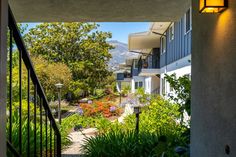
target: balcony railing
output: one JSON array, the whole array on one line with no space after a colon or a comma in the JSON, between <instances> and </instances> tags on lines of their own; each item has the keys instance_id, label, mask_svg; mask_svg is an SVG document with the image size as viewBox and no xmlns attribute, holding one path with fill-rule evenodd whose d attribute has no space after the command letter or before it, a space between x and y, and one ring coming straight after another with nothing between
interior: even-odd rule
<instances>
[{"instance_id":1,"label":"balcony railing","mask_svg":"<svg viewBox=\"0 0 236 157\"><path fill-rule=\"evenodd\" d=\"M61 157L61 138L59 130L52 114L43 90L41 86L38 78L36 74L28 52L27 51L25 46L13 15L9 7L9 21L8 25L9 31L9 38L8 42L9 46L8 53L8 85L7 116L7 156L50 156ZM17 57L13 57L14 56L19 56Z\"/></svg>"},{"instance_id":2,"label":"balcony railing","mask_svg":"<svg viewBox=\"0 0 236 157\"><path fill-rule=\"evenodd\" d=\"M132 78L131 73L127 72L120 72L115 75L117 75L116 78L117 76L116 80L121 81L127 80L131 78L131 76Z\"/></svg>"}]
</instances>

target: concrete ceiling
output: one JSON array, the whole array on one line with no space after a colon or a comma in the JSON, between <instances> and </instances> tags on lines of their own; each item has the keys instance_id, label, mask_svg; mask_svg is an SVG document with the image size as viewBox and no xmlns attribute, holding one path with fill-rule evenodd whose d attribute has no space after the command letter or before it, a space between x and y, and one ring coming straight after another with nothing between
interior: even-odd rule
<instances>
[{"instance_id":1,"label":"concrete ceiling","mask_svg":"<svg viewBox=\"0 0 236 157\"><path fill-rule=\"evenodd\" d=\"M144 50L144 53L149 53L148 49L150 49L160 47L160 39L161 35L154 34L150 32L145 32L141 33L137 33L131 34L129 36L128 43L128 47L129 51L136 50Z\"/></svg>"},{"instance_id":2,"label":"concrete ceiling","mask_svg":"<svg viewBox=\"0 0 236 157\"><path fill-rule=\"evenodd\" d=\"M17 22L72 22L81 21L91 22L89 21L97 22L112 21L116 22L120 21L127 22L133 22L137 21L146 22L153 22L157 21L161 22L170 21L175 21L179 19L185 12L189 8L191 0L9 0L10 5L14 14L16 18Z\"/></svg>"}]
</instances>

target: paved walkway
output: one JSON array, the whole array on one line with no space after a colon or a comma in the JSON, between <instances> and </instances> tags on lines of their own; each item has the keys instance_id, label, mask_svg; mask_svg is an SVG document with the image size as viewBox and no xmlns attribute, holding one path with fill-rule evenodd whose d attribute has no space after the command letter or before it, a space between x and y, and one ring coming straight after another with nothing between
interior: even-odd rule
<instances>
[{"instance_id":1,"label":"paved walkway","mask_svg":"<svg viewBox=\"0 0 236 157\"><path fill-rule=\"evenodd\" d=\"M129 115L132 114L133 114L133 109L129 103L128 102L125 106L124 112L118 119L119 122L122 123L123 123L124 118Z\"/></svg>"},{"instance_id":2,"label":"paved walkway","mask_svg":"<svg viewBox=\"0 0 236 157\"><path fill-rule=\"evenodd\" d=\"M85 138L92 137L96 135L97 131L97 129L95 128L88 128L90 129L85 129L81 132L83 132L83 134L79 131L75 131L70 133L69 136L71 138L72 144L73 145L71 145L66 149L62 151L62 157L80 157L83 152L81 150L81 146L84 142Z\"/></svg>"}]
</instances>

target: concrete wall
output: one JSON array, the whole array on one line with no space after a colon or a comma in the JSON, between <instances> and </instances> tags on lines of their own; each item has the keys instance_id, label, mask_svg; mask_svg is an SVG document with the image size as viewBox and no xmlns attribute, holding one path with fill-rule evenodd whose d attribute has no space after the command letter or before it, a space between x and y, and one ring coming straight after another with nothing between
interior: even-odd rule
<instances>
[{"instance_id":1,"label":"concrete wall","mask_svg":"<svg viewBox=\"0 0 236 157\"><path fill-rule=\"evenodd\" d=\"M192 0L193 10L192 54L192 113L191 136L191 157L236 157L236 0L229 0L229 8L224 12L220 14L198 14L198 1ZM228 156L225 152L225 146L229 145L230 149L230 153Z\"/></svg>"},{"instance_id":2,"label":"concrete wall","mask_svg":"<svg viewBox=\"0 0 236 157\"><path fill-rule=\"evenodd\" d=\"M160 90L160 78L156 76L152 76L152 80L151 85L152 89L151 87L151 92L159 92L157 91ZM157 93L153 93L155 94Z\"/></svg>"},{"instance_id":3,"label":"concrete wall","mask_svg":"<svg viewBox=\"0 0 236 157\"><path fill-rule=\"evenodd\" d=\"M151 88L152 83L151 85L152 81L152 77L145 77L145 82L144 80L145 84L144 87L145 85L144 91L145 89L145 93L150 94L151 94L151 90L152 86Z\"/></svg>"}]
</instances>

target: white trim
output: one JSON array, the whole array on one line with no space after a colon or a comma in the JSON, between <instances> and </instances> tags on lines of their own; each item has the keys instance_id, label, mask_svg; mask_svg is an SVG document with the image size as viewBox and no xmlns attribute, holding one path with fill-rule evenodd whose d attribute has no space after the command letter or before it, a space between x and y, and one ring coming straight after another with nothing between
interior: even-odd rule
<instances>
[{"instance_id":1,"label":"white trim","mask_svg":"<svg viewBox=\"0 0 236 157\"><path fill-rule=\"evenodd\" d=\"M192 7L191 7L186 11L189 11L190 9L190 28L187 32L186 29L186 16L187 12L184 14L184 20L183 18L184 22L184 35L186 35L190 32L192 31Z\"/></svg>"},{"instance_id":2,"label":"white trim","mask_svg":"<svg viewBox=\"0 0 236 157\"><path fill-rule=\"evenodd\" d=\"M161 41L160 45L161 51L161 55L165 53L166 53L167 45L167 40L166 36L161 36L160 43ZM163 47L162 43L163 45L163 40L162 39L166 40L165 41L165 48L163 52ZM166 33L163 34L166 35Z\"/></svg>"},{"instance_id":3,"label":"white trim","mask_svg":"<svg viewBox=\"0 0 236 157\"><path fill-rule=\"evenodd\" d=\"M161 74L164 73L165 73L179 69L187 66L191 66L191 54L187 56L176 61L165 66L160 69Z\"/></svg>"},{"instance_id":4,"label":"white trim","mask_svg":"<svg viewBox=\"0 0 236 157\"><path fill-rule=\"evenodd\" d=\"M175 26L173 22L170 26L168 32L169 30L169 40L170 42L174 40L175 36L175 29L174 31L175 27ZM173 36L170 35L173 34ZM172 29L172 33L171 31Z\"/></svg>"}]
</instances>

